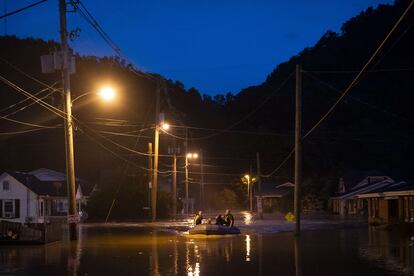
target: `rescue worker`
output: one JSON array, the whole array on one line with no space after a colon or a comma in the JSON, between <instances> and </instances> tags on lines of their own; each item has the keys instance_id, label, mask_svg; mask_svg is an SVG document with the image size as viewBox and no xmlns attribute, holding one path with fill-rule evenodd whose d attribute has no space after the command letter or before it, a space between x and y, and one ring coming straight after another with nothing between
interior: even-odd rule
<instances>
[{"instance_id":1,"label":"rescue worker","mask_svg":"<svg viewBox=\"0 0 414 276\"><path fill-rule=\"evenodd\" d=\"M216 225L220 225L221 226L225 224L225 222L222 216L221 215L220 213L216 218L216 222L215 223Z\"/></svg>"},{"instance_id":2,"label":"rescue worker","mask_svg":"<svg viewBox=\"0 0 414 276\"><path fill-rule=\"evenodd\" d=\"M227 209L224 216L224 225L229 227L233 227L234 223L234 218L232 214L231 215L230 210Z\"/></svg>"},{"instance_id":3,"label":"rescue worker","mask_svg":"<svg viewBox=\"0 0 414 276\"><path fill-rule=\"evenodd\" d=\"M202 212L200 209L196 215L194 219L194 224L197 225L202 224L203 217L202 216Z\"/></svg>"}]
</instances>

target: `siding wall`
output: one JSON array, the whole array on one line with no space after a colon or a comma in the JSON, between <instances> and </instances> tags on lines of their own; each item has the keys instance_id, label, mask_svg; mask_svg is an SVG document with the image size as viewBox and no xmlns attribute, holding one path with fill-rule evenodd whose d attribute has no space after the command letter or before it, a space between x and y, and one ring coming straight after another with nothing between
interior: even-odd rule
<instances>
[{"instance_id":1,"label":"siding wall","mask_svg":"<svg viewBox=\"0 0 414 276\"><path fill-rule=\"evenodd\" d=\"M27 221L27 218L33 218L33 222L36 222L38 218L38 214L37 195L31 191L25 186L12 177L6 173L3 173L0 177L0 199L2 200L13 199L11 200L20 199L20 214L19 218L11 219L6 219L10 221L23 223ZM9 181L10 185L10 188L7 192L3 190L3 181Z\"/></svg>"}]
</instances>

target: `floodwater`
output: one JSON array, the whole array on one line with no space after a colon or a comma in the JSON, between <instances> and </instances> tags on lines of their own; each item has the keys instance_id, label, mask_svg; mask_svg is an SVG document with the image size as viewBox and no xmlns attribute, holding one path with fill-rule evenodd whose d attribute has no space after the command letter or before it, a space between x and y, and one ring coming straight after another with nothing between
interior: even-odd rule
<instances>
[{"instance_id":1,"label":"floodwater","mask_svg":"<svg viewBox=\"0 0 414 276\"><path fill-rule=\"evenodd\" d=\"M121 225L96 225L80 227L80 240L73 242L60 242L42 246L0 246L0 275L181 275L333 275L412 275L414 263L414 250L407 235L368 228L333 230L324 230L304 231L299 239L295 239L291 232L267 234L252 233L226 237L214 237L190 236L177 229L165 227L152 228L121 224Z\"/></svg>"}]
</instances>

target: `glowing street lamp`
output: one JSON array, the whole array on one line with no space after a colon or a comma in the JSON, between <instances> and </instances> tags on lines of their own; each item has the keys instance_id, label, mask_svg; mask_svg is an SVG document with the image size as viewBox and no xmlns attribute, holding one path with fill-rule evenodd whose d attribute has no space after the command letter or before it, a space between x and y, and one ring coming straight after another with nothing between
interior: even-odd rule
<instances>
[{"instance_id":1,"label":"glowing street lamp","mask_svg":"<svg viewBox=\"0 0 414 276\"><path fill-rule=\"evenodd\" d=\"M115 98L116 94L114 89L112 87L108 86L103 86L98 93L104 101L111 101Z\"/></svg>"},{"instance_id":2,"label":"glowing street lamp","mask_svg":"<svg viewBox=\"0 0 414 276\"><path fill-rule=\"evenodd\" d=\"M188 178L189 180L188 172L188 168L189 164L188 160L191 159L197 159L198 157L198 153L188 153L186 154L185 163L185 177L186 201L185 206L186 214L188 214L188 210L189 190L189 183Z\"/></svg>"},{"instance_id":3,"label":"glowing street lamp","mask_svg":"<svg viewBox=\"0 0 414 276\"><path fill-rule=\"evenodd\" d=\"M168 123L164 122L163 124L162 122L161 128L164 130L169 130L170 129L170 125Z\"/></svg>"},{"instance_id":4,"label":"glowing street lamp","mask_svg":"<svg viewBox=\"0 0 414 276\"><path fill-rule=\"evenodd\" d=\"M99 92L89 92L82 94L75 98L71 101L71 102L73 106L73 103L81 98L85 97L86 95L95 94L99 95L104 101L108 102L114 100L116 96L116 92L115 91L112 87L107 86L100 88Z\"/></svg>"},{"instance_id":5,"label":"glowing street lamp","mask_svg":"<svg viewBox=\"0 0 414 276\"><path fill-rule=\"evenodd\" d=\"M247 189L247 196L249 203L249 208L252 213L252 191L251 187L250 183L251 185L251 180L255 181L254 180L254 177L252 180L251 177L249 174L245 174L247 175L244 175L244 179L246 180L248 186Z\"/></svg>"}]
</instances>

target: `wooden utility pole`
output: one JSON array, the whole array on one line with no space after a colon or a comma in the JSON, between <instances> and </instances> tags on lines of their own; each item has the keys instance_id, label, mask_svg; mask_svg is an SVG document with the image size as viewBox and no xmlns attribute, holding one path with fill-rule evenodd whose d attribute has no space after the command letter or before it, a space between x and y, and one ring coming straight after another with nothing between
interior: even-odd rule
<instances>
[{"instance_id":1,"label":"wooden utility pole","mask_svg":"<svg viewBox=\"0 0 414 276\"><path fill-rule=\"evenodd\" d=\"M250 164L249 176L249 180L250 184L248 188L248 192L249 208L250 212L254 211L253 210L253 181L250 180L253 178L252 173L252 164Z\"/></svg>"},{"instance_id":2,"label":"wooden utility pole","mask_svg":"<svg viewBox=\"0 0 414 276\"><path fill-rule=\"evenodd\" d=\"M153 221L155 221L157 216L157 198L158 176L158 169L159 147L159 130L160 102L160 86L157 82L156 93L155 118L154 151L154 164L152 189L151 198L152 220Z\"/></svg>"},{"instance_id":3,"label":"wooden utility pole","mask_svg":"<svg viewBox=\"0 0 414 276\"><path fill-rule=\"evenodd\" d=\"M188 180L189 176L188 169L189 163L188 158L186 153L185 160L185 211L188 216L189 210L189 178Z\"/></svg>"},{"instance_id":4,"label":"wooden utility pole","mask_svg":"<svg viewBox=\"0 0 414 276\"><path fill-rule=\"evenodd\" d=\"M204 174L203 157L203 152L200 148L199 154L200 160L200 171L201 175L200 188L200 209L203 209L205 207L204 204Z\"/></svg>"},{"instance_id":5,"label":"wooden utility pole","mask_svg":"<svg viewBox=\"0 0 414 276\"><path fill-rule=\"evenodd\" d=\"M152 143L148 143L148 202L149 214L149 218L152 218L152 207L151 201L152 193L153 175L153 164L152 160L153 156Z\"/></svg>"},{"instance_id":6,"label":"wooden utility pole","mask_svg":"<svg viewBox=\"0 0 414 276\"><path fill-rule=\"evenodd\" d=\"M302 179L301 149L302 131L301 132L302 102L302 93L301 66L296 64L296 105L295 128L295 176L294 203L295 227L295 236L300 236L300 226L301 204L301 200L300 191Z\"/></svg>"},{"instance_id":7,"label":"wooden utility pole","mask_svg":"<svg viewBox=\"0 0 414 276\"><path fill-rule=\"evenodd\" d=\"M68 34L66 24L66 0L59 0L60 26L61 51L63 60L61 69L64 99L64 106L65 118L64 122L65 138L66 162L66 180L67 186L68 208L68 219L70 240L77 240L77 224L79 220L76 208L76 200L75 193L76 195L75 177L74 152L73 129L72 112L71 108L72 102L71 102L70 79L70 61L71 61L67 39L68 39Z\"/></svg>"},{"instance_id":8,"label":"wooden utility pole","mask_svg":"<svg viewBox=\"0 0 414 276\"><path fill-rule=\"evenodd\" d=\"M188 176L189 178L188 171L188 156L187 158L188 150L188 128L185 128L185 137L184 146L185 164L185 204L184 206L185 214L189 215L188 214L189 208L188 203L189 205L189 189Z\"/></svg>"},{"instance_id":9,"label":"wooden utility pole","mask_svg":"<svg viewBox=\"0 0 414 276\"><path fill-rule=\"evenodd\" d=\"M262 195L261 190L261 183L262 181L261 176L260 161L260 157L259 152L256 153L257 169L257 177L258 189L257 206L257 210L260 219L263 219Z\"/></svg>"},{"instance_id":10,"label":"wooden utility pole","mask_svg":"<svg viewBox=\"0 0 414 276\"><path fill-rule=\"evenodd\" d=\"M172 189L173 201L173 207L172 205L173 213L173 217L175 218L177 214L177 157L175 152L174 150L173 159L173 177L172 181L173 185Z\"/></svg>"}]
</instances>

